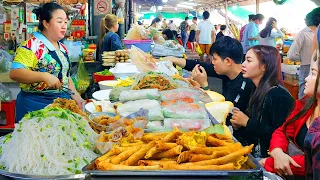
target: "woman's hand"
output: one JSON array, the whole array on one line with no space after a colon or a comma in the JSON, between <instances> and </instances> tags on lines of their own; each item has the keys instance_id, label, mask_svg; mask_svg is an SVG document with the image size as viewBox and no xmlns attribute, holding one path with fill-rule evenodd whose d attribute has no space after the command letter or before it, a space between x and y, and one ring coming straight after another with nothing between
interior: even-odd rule
<instances>
[{"instance_id":1,"label":"woman's hand","mask_svg":"<svg viewBox=\"0 0 320 180\"><path fill-rule=\"evenodd\" d=\"M284 176L293 175L292 171L290 167L290 163L291 164L296 167L301 168L301 166L294 161L290 156L282 151L282 149L278 148L276 148L272 150L271 155L273 157L274 161L274 168L276 171L280 176Z\"/></svg>"},{"instance_id":2,"label":"woman's hand","mask_svg":"<svg viewBox=\"0 0 320 180\"><path fill-rule=\"evenodd\" d=\"M259 162L262 167L266 166L265 165L266 159L268 158L264 158L259 161Z\"/></svg>"},{"instance_id":3,"label":"woman's hand","mask_svg":"<svg viewBox=\"0 0 320 180\"><path fill-rule=\"evenodd\" d=\"M49 89L57 89L61 90L62 87L61 84L60 80L55 76L53 75L48 73L44 73L43 76L43 81L46 85L48 88Z\"/></svg>"},{"instance_id":4,"label":"woman's hand","mask_svg":"<svg viewBox=\"0 0 320 180\"><path fill-rule=\"evenodd\" d=\"M246 127L247 123L249 119L249 117L241 111L237 109L234 109L233 111L233 115L231 120L229 121L233 124L231 125L235 127L241 126Z\"/></svg>"},{"instance_id":5,"label":"woman's hand","mask_svg":"<svg viewBox=\"0 0 320 180\"><path fill-rule=\"evenodd\" d=\"M77 104L81 111L83 108L83 102L85 102L85 100L83 100L79 94L75 94L77 95L72 95L71 97Z\"/></svg>"}]
</instances>

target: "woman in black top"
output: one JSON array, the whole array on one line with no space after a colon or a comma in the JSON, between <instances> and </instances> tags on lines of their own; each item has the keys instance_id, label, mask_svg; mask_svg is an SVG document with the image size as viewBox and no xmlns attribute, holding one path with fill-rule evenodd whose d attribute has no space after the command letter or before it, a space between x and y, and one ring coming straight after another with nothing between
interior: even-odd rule
<instances>
[{"instance_id":1,"label":"woman in black top","mask_svg":"<svg viewBox=\"0 0 320 180\"><path fill-rule=\"evenodd\" d=\"M252 154L256 157L268 157L268 150L273 132L284 123L287 117L291 111L294 103L294 100L288 91L282 87L282 79L280 66L281 64L280 54L275 47L258 45L251 48L247 53L245 61L242 68L243 77L251 79L256 87L250 99L248 108L246 114L238 110L233 110L233 114L231 122L235 130L234 135L243 145L254 144L255 146Z\"/></svg>"},{"instance_id":2,"label":"woman in black top","mask_svg":"<svg viewBox=\"0 0 320 180\"><path fill-rule=\"evenodd\" d=\"M224 34L226 29L226 25L221 25L220 27L220 31L216 36L216 40L220 38L221 37L226 36Z\"/></svg>"}]
</instances>

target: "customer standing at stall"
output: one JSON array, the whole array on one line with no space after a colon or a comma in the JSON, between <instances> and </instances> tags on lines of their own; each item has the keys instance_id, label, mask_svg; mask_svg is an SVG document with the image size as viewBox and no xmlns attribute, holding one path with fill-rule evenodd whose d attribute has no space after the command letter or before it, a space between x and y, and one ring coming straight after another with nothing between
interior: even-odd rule
<instances>
[{"instance_id":1,"label":"customer standing at stall","mask_svg":"<svg viewBox=\"0 0 320 180\"><path fill-rule=\"evenodd\" d=\"M56 3L51 2L45 4L41 7L33 10L39 20L39 30L42 32L35 32L34 37L22 43L20 47L17 50L15 58L10 71L10 78L20 83L21 91L18 95L16 102L16 121L20 121L28 112L35 111L43 108L52 103L54 99L59 98L74 99L81 108L83 100L77 92L70 76L70 71L71 65L68 56L67 48L59 41L64 38L67 28L67 24L68 18L62 7ZM72 92L69 94L64 91L71 88ZM73 93L75 95L69 95Z\"/></svg>"},{"instance_id":2,"label":"customer standing at stall","mask_svg":"<svg viewBox=\"0 0 320 180\"><path fill-rule=\"evenodd\" d=\"M299 93L298 98L301 99L304 97L305 79L308 75L310 71L310 66L312 54L313 54L312 47L314 33L316 29L320 22L320 8L316 8L310 12L306 15L305 22L307 26L298 33L289 50L287 54L287 56L290 60L295 61L296 61L300 60L299 79Z\"/></svg>"},{"instance_id":3,"label":"customer standing at stall","mask_svg":"<svg viewBox=\"0 0 320 180\"><path fill-rule=\"evenodd\" d=\"M195 52L195 49L197 45L195 41L197 28L197 17L193 17L192 19L192 23L193 23L190 27L190 33L188 41L190 42L191 46L191 51L194 52Z\"/></svg>"},{"instance_id":4,"label":"customer standing at stall","mask_svg":"<svg viewBox=\"0 0 320 180\"><path fill-rule=\"evenodd\" d=\"M189 24L188 23L189 17L185 17L185 21L182 21L180 24L180 28L179 26L182 41L184 49L185 47L186 49L186 47L188 40L188 34L187 32L189 28Z\"/></svg>"},{"instance_id":5,"label":"customer standing at stall","mask_svg":"<svg viewBox=\"0 0 320 180\"><path fill-rule=\"evenodd\" d=\"M254 144L255 146L252 153L255 157L268 157L268 150L273 132L283 124L291 111L293 109L294 101L289 92L282 86L281 63L280 54L276 48L269 46L258 45L251 48L247 53L242 69L243 77L251 79L255 85L255 89L250 99L248 108L246 114L239 110L233 110L233 115L231 121L233 127L235 128L234 135L243 145Z\"/></svg>"},{"instance_id":6,"label":"customer standing at stall","mask_svg":"<svg viewBox=\"0 0 320 180\"><path fill-rule=\"evenodd\" d=\"M265 28L259 33L260 37L259 39L260 45L264 45L276 47L276 38L283 38L284 36L284 35L281 31L277 26L277 20L274 18L272 17L271 16L266 24ZM275 29L275 31L272 30Z\"/></svg>"},{"instance_id":7,"label":"customer standing at stall","mask_svg":"<svg viewBox=\"0 0 320 180\"><path fill-rule=\"evenodd\" d=\"M116 16L112 14L108 14L103 18L101 19L100 28L101 28L100 33L100 43L101 53L103 53L105 51L111 51L122 50L123 48L121 40L119 36L116 32L118 31L119 27L118 20L117 16Z\"/></svg>"},{"instance_id":8,"label":"customer standing at stall","mask_svg":"<svg viewBox=\"0 0 320 180\"><path fill-rule=\"evenodd\" d=\"M208 11L204 11L203 14L203 21L202 21L198 24L196 36L196 41L199 45L203 53L200 57L200 61L204 61L204 54L205 54L210 57L210 48L211 46L215 41L216 36L214 26L209 20L210 14Z\"/></svg>"},{"instance_id":9,"label":"customer standing at stall","mask_svg":"<svg viewBox=\"0 0 320 180\"><path fill-rule=\"evenodd\" d=\"M264 19L264 16L261 14L256 14L252 19L252 21L246 26L244 31L243 33L243 37L241 41L242 47L243 47L244 57L248 50L250 48L256 45L259 45L259 25L261 25Z\"/></svg>"}]
</instances>

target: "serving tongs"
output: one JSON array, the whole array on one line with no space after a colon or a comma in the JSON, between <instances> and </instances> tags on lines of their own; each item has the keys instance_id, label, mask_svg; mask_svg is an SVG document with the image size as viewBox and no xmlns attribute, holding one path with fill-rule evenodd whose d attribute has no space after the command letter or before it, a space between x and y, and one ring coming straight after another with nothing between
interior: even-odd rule
<instances>
[{"instance_id":1,"label":"serving tongs","mask_svg":"<svg viewBox=\"0 0 320 180\"><path fill-rule=\"evenodd\" d=\"M64 85L62 85L62 89L60 89L64 92L65 92L71 96L71 95L75 95L75 93L70 89L66 86Z\"/></svg>"}]
</instances>

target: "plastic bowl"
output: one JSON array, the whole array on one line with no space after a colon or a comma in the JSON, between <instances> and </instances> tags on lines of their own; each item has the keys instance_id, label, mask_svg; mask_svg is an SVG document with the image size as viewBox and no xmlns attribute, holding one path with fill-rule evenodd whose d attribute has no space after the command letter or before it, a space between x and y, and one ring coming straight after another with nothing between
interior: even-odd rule
<instances>
[{"instance_id":1,"label":"plastic bowl","mask_svg":"<svg viewBox=\"0 0 320 180\"><path fill-rule=\"evenodd\" d=\"M108 80L104 81L101 81L98 83L100 88L100 90L113 89L113 87L117 85L118 83L119 85L119 81L115 80Z\"/></svg>"},{"instance_id":2,"label":"plastic bowl","mask_svg":"<svg viewBox=\"0 0 320 180\"><path fill-rule=\"evenodd\" d=\"M104 115L111 117L115 117L116 115L116 114L108 112L100 112L98 113L93 113L89 115L90 123L93 127L92 128L96 131L100 132L102 131L107 132L109 131L109 127L111 126L101 125L93 121L93 119L101 116Z\"/></svg>"},{"instance_id":3,"label":"plastic bowl","mask_svg":"<svg viewBox=\"0 0 320 180\"><path fill-rule=\"evenodd\" d=\"M107 89L105 90L100 90L93 93L92 96L95 100L100 101L108 100L110 99L109 97L111 90L112 89Z\"/></svg>"}]
</instances>

